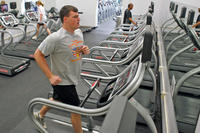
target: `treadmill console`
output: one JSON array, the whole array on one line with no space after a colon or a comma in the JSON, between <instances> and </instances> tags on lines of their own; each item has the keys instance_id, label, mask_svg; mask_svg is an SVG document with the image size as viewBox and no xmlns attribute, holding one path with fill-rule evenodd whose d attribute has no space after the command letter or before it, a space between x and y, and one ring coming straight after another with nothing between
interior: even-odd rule
<instances>
[{"instance_id":1,"label":"treadmill console","mask_svg":"<svg viewBox=\"0 0 200 133\"><path fill-rule=\"evenodd\" d=\"M7 15L4 15L1 17L3 22L4 22L4 25L10 27L8 26L13 26L11 27L15 26L19 25L18 24L17 20L10 14L5 14Z\"/></svg>"},{"instance_id":2,"label":"treadmill console","mask_svg":"<svg viewBox=\"0 0 200 133\"><path fill-rule=\"evenodd\" d=\"M30 11L26 12L26 14L27 18L28 16L29 21L38 21L36 13L33 11Z\"/></svg>"}]
</instances>

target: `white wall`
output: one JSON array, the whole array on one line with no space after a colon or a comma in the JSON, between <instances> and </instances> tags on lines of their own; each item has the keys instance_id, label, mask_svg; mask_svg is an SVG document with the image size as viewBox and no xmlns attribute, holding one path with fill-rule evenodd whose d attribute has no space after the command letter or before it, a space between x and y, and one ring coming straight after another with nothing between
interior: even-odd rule
<instances>
[{"instance_id":1,"label":"white wall","mask_svg":"<svg viewBox=\"0 0 200 133\"><path fill-rule=\"evenodd\" d=\"M56 5L56 0L43 0L44 2L44 6L46 10L50 10L52 8L50 7L55 7Z\"/></svg>"},{"instance_id":2,"label":"white wall","mask_svg":"<svg viewBox=\"0 0 200 133\"><path fill-rule=\"evenodd\" d=\"M200 8L200 1L198 0L174 0L172 1L177 2L185 4L199 8Z\"/></svg>"},{"instance_id":3,"label":"white wall","mask_svg":"<svg viewBox=\"0 0 200 133\"><path fill-rule=\"evenodd\" d=\"M165 1L161 0L154 0L155 5L154 6L154 12L153 19L154 21L157 26L161 26L164 22L165 21L170 18L171 18L169 11L169 7L170 1L168 0L163 0Z\"/></svg>"},{"instance_id":4,"label":"white wall","mask_svg":"<svg viewBox=\"0 0 200 133\"><path fill-rule=\"evenodd\" d=\"M133 6L132 14L135 15L141 15L145 14L148 10L148 8L151 2L151 0L133 0L134 8Z\"/></svg>"},{"instance_id":5,"label":"white wall","mask_svg":"<svg viewBox=\"0 0 200 133\"><path fill-rule=\"evenodd\" d=\"M64 5L72 5L78 8L79 10L79 12L83 12L83 14L80 14L80 20L81 18L80 25L83 26L96 27L97 25L97 15L98 5L98 1L96 0L56 0L56 7L59 11Z\"/></svg>"},{"instance_id":6,"label":"white wall","mask_svg":"<svg viewBox=\"0 0 200 133\"><path fill-rule=\"evenodd\" d=\"M198 16L199 15L198 8L200 8L200 4L199 6L192 3L186 2L188 1L182 2L184 1L180 2L176 0L176 1L173 2L177 2L175 3L179 5L178 10L178 16L180 16L181 9L183 6L187 7L187 11L186 16L188 15L188 11L192 9L192 10L196 11L195 12L194 22L196 22L196 19ZM192 1L195 2L195 0Z\"/></svg>"},{"instance_id":7,"label":"white wall","mask_svg":"<svg viewBox=\"0 0 200 133\"><path fill-rule=\"evenodd\" d=\"M180 14L181 8L182 6L186 6L187 8L187 14L189 10L192 9L196 11L195 16L195 20L198 14L197 8L200 7L200 1L198 0L163 0L165 1L161 0L154 0L155 2L155 8L154 21L161 26L164 22L166 20L170 18L171 18L171 16L169 12L169 5L170 1L173 1L179 4L178 13L179 14Z\"/></svg>"},{"instance_id":8,"label":"white wall","mask_svg":"<svg viewBox=\"0 0 200 133\"><path fill-rule=\"evenodd\" d=\"M6 4L8 4L9 11L10 9L10 2L16 2L17 4L17 10L21 11L21 1L23 0L5 0Z\"/></svg>"}]
</instances>

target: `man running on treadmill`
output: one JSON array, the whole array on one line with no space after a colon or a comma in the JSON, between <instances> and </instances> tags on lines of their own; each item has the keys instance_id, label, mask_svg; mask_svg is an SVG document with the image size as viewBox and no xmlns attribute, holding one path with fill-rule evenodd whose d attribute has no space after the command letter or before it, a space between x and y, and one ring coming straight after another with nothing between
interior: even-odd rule
<instances>
[{"instance_id":1,"label":"man running on treadmill","mask_svg":"<svg viewBox=\"0 0 200 133\"><path fill-rule=\"evenodd\" d=\"M51 34L42 42L36 51L34 55L35 59L39 66L42 70L49 80L53 88L53 97L49 100L53 100L68 104L75 106L79 106L80 102L78 95L76 91L76 86L78 83L80 76L82 57L83 54L90 54L89 46L83 45L83 34L79 28L80 24L80 18L78 13L78 9L76 7L69 5L65 5L67 6L62 7L60 11L60 18L62 23L62 27L58 31ZM83 133L81 123L81 115L75 113L71 113L71 120L75 133ZM41 110L35 113L36 119L42 124L45 129L46 127L43 119L46 113L50 108L47 106L43 106ZM51 62L51 70L49 67L44 57L50 54Z\"/></svg>"}]
</instances>

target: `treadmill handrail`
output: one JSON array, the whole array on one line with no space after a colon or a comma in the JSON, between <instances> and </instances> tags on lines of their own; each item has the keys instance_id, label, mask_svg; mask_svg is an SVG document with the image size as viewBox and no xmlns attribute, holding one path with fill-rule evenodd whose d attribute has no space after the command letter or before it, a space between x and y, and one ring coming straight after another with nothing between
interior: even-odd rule
<instances>
[{"instance_id":1,"label":"treadmill handrail","mask_svg":"<svg viewBox=\"0 0 200 133\"><path fill-rule=\"evenodd\" d=\"M122 47L124 48L133 44L139 39L141 35L145 34L145 33L147 29L146 27L144 28L140 31L139 31L134 35L125 36L123 35L111 35L107 38L111 37L118 38L123 38L123 41L117 41L109 40L105 40L99 43L98 46L106 46L103 44L107 44L112 47L118 47L116 46ZM125 42L127 41L125 41L127 37L128 38L130 37L134 37L134 39L130 41Z\"/></svg>"},{"instance_id":2,"label":"treadmill handrail","mask_svg":"<svg viewBox=\"0 0 200 133\"><path fill-rule=\"evenodd\" d=\"M176 22L180 24L177 25L181 25L181 27L187 34L190 38L196 48L197 47L199 50L200 48L200 43L199 38L197 34L194 29L193 29L191 25L186 25L188 24L184 23L184 20L180 18L180 19L179 21L177 18L174 20L178 20ZM189 12L188 16L188 18L190 14ZM191 9L190 11L192 11Z\"/></svg>"},{"instance_id":3,"label":"treadmill handrail","mask_svg":"<svg viewBox=\"0 0 200 133\"><path fill-rule=\"evenodd\" d=\"M142 24L138 26L136 30L130 31L122 31L116 30L112 32L111 31L111 35L119 34L123 34L132 35L136 34L141 31L146 27L146 23L144 21Z\"/></svg>"},{"instance_id":4,"label":"treadmill handrail","mask_svg":"<svg viewBox=\"0 0 200 133\"><path fill-rule=\"evenodd\" d=\"M187 30L187 33L194 45L196 47L200 50L200 39L196 32L192 27L193 26L188 26L186 30Z\"/></svg>"},{"instance_id":5,"label":"treadmill handrail","mask_svg":"<svg viewBox=\"0 0 200 133\"><path fill-rule=\"evenodd\" d=\"M198 67L197 67L189 71L182 76L181 77L177 82L174 90L173 97L174 103L176 101L178 92L179 92L179 90L184 83L184 81L185 81L196 74L200 72L200 66Z\"/></svg>"},{"instance_id":6,"label":"treadmill handrail","mask_svg":"<svg viewBox=\"0 0 200 133\"><path fill-rule=\"evenodd\" d=\"M130 53L126 58L119 61L115 61L101 60L89 58L82 58L83 62L85 62L83 61L90 63L88 62L97 63L103 64L116 65L121 65L126 63L133 59L135 56L141 52L143 45L144 44L137 44L140 46L138 46L132 51ZM99 48L98 50L100 50L104 49L104 50L108 51L112 49L113 51L117 48L111 48L101 47L97 47L94 49ZM119 49L122 51L123 50L130 49L128 48Z\"/></svg>"},{"instance_id":7,"label":"treadmill handrail","mask_svg":"<svg viewBox=\"0 0 200 133\"><path fill-rule=\"evenodd\" d=\"M171 89L169 79L168 69L167 66L165 52L163 43L163 39L161 35L161 29L157 28L158 36L158 46L159 52L158 50L159 56L159 64L160 82L160 88L161 96L160 94L161 99L161 103L162 119L162 133L178 133L178 131L175 114L174 106L172 98Z\"/></svg>"},{"instance_id":8,"label":"treadmill handrail","mask_svg":"<svg viewBox=\"0 0 200 133\"><path fill-rule=\"evenodd\" d=\"M21 42L25 37L25 31L20 27L6 27L6 29L19 30L22 32L22 38L17 42ZM12 35L13 37L13 34Z\"/></svg>"},{"instance_id":9,"label":"treadmill handrail","mask_svg":"<svg viewBox=\"0 0 200 133\"><path fill-rule=\"evenodd\" d=\"M31 23L19 23L19 25L22 25L26 27L27 26L32 26L33 27L35 32L34 32L32 36L34 36L36 34L37 30L37 29L36 25L35 25ZM27 36L26 37L27 33L26 29L27 31L27 27L24 31L25 33L24 38L21 40L24 40Z\"/></svg>"},{"instance_id":10,"label":"treadmill handrail","mask_svg":"<svg viewBox=\"0 0 200 133\"><path fill-rule=\"evenodd\" d=\"M122 73L119 74L114 76L105 76L107 77L104 76L100 76L91 74L81 73L81 76L95 78L103 80L110 80L118 77L123 74L124 70L125 72L128 68L129 70L130 65L124 69ZM139 55L139 56L135 58L133 62L137 61L137 60L141 61L141 55ZM93 61L92 60L92 62L93 62ZM109 63L108 62L108 64L109 64ZM139 66L140 66L140 65L139 64Z\"/></svg>"},{"instance_id":11,"label":"treadmill handrail","mask_svg":"<svg viewBox=\"0 0 200 133\"><path fill-rule=\"evenodd\" d=\"M195 133L199 133L200 131L200 112L199 110L199 115L197 121L196 128L195 129Z\"/></svg>"},{"instance_id":12,"label":"treadmill handrail","mask_svg":"<svg viewBox=\"0 0 200 133\"><path fill-rule=\"evenodd\" d=\"M5 33L9 35L10 37L10 43L9 41L7 45L5 45L5 42L4 35L1 35L1 42L3 46L1 50L1 55L4 56L6 56L4 54L4 50L11 44L13 43L13 38L12 34L8 31L4 30L0 30L1 34L4 34Z\"/></svg>"},{"instance_id":13,"label":"treadmill handrail","mask_svg":"<svg viewBox=\"0 0 200 133\"><path fill-rule=\"evenodd\" d=\"M129 100L130 104L135 107L135 108L144 119L147 123L147 124L151 130L152 132L153 133L157 133L157 129L153 120L147 111L136 99L132 98L130 99Z\"/></svg>"},{"instance_id":14,"label":"treadmill handrail","mask_svg":"<svg viewBox=\"0 0 200 133\"><path fill-rule=\"evenodd\" d=\"M95 109L88 109L79 107L66 104L60 102L52 101L47 99L41 98L34 98L29 102L28 111L28 115L32 121L42 132L47 133L48 133L48 131L42 127L38 121L35 118L33 114L34 110L34 107L37 105L46 105L50 107L58 109L64 111L71 112L87 116L98 116L106 114L108 110L110 107L110 103L102 107ZM120 96L124 96L128 97L132 96L132 95L137 89L140 85L143 79L143 76L145 72L146 64L147 63L141 63L140 68L139 72L138 70L135 77L131 82L126 88L127 89L123 91L118 95Z\"/></svg>"}]
</instances>

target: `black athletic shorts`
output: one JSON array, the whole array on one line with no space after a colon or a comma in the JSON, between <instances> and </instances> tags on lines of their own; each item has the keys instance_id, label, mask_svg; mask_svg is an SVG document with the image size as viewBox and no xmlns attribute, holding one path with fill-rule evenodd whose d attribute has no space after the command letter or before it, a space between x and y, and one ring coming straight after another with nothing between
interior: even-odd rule
<instances>
[{"instance_id":1,"label":"black athletic shorts","mask_svg":"<svg viewBox=\"0 0 200 133\"><path fill-rule=\"evenodd\" d=\"M64 103L76 106L79 106L80 102L75 86L76 85L59 85L53 86L52 84L53 90L53 99L61 102Z\"/></svg>"},{"instance_id":2,"label":"black athletic shorts","mask_svg":"<svg viewBox=\"0 0 200 133\"><path fill-rule=\"evenodd\" d=\"M46 23L42 22L38 22L37 24L41 26L42 26Z\"/></svg>"}]
</instances>

